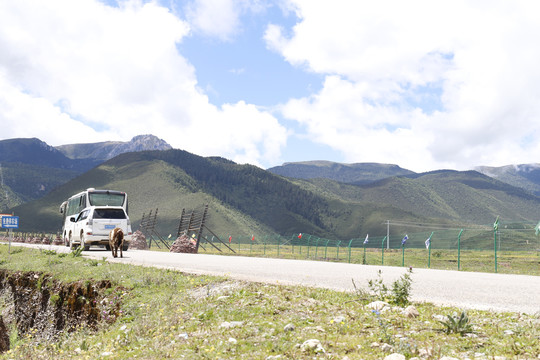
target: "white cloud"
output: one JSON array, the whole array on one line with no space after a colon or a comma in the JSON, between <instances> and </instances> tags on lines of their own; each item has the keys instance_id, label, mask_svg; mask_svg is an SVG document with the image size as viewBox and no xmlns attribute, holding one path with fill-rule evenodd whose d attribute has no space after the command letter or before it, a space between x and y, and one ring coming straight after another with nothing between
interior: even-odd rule
<instances>
[{"instance_id":1,"label":"white cloud","mask_svg":"<svg viewBox=\"0 0 540 360\"><path fill-rule=\"evenodd\" d=\"M209 103L208 98L198 86L194 68L178 51L176 45L191 33L189 25L166 9L153 2L125 1L116 9L92 0L54 0L39 2L21 0L12 2L0 2L0 117L3 127L1 138L24 137L37 137L53 145L123 139L128 140L134 135L151 133L164 139L174 146L202 155L216 155L227 154L230 158L258 164L267 163L276 157L287 138L283 127L268 113L243 102L223 105L219 108ZM263 133L277 140L270 145ZM220 142L233 137L237 140Z\"/></svg>"},{"instance_id":2,"label":"white cloud","mask_svg":"<svg viewBox=\"0 0 540 360\"><path fill-rule=\"evenodd\" d=\"M241 15L248 12L253 13L258 13L262 12L269 6L266 2L259 0L194 0L186 5L184 9L187 19L194 30L202 33L208 36L217 38L224 41L230 41L236 34L242 30L241 19Z\"/></svg>"},{"instance_id":3,"label":"white cloud","mask_svg":"<svg viewBox=\"0 0 540 360\"><path fill-rule=\"evenodd\" d=\"M503 2L464 2L402 1L354 2L347 1L321 2L298 0L292 2L300 19L289 35L277 25L269 24L265 37L268 47L280 53L289 63L326 76L324 87L319 93L302 99L290 100L283 108L284 115L303 124L314 140L340 150L349 161L377 161L392 162L417 170L445 167L466 168L481 164L496 165L519 162L539 162L540 156L538 142L530 139L540 134L540 103L537 99L540 94L540 48L536 39L540 30L540 3L527 1ZM427 88L431 97L439 97L436 112L410 100L421 98Z\"/></svg>"}]
</instances>

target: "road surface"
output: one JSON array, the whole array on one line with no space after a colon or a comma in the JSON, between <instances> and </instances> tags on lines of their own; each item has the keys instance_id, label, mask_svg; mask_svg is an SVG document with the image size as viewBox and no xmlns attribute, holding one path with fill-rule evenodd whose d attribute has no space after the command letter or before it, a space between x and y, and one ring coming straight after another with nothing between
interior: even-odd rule
<instances>
[{"instance_id":1,"label":"road surface","mask_svg":"<svg viewBox=\"0 0 540 360\"><path fill-rule=\"evenodd\" d=\"M110 261L132 264L176 269L188 273L226 276L235 279L275 284L298 285L348 291L354 290L353 279L357 286L366 289L368 280L376 279L380 269L385 283L389 285L407 271L407 268L312 261L197 254L184 254L152 251L132 250L124 252L124 258L112 258L111 252L96 248L89 251L82 252L84 256L100 259L105 257ZM500 311L520 312L532 314L540 313L540 276L515 275L471 272L425 269L413 269L411 299L416 302L429 302L439 305L448 305L466 309L478 309ZM12 245L39 247L66 252L70 250L63 246L17 244Z\"/></svg>"}]
</instances>

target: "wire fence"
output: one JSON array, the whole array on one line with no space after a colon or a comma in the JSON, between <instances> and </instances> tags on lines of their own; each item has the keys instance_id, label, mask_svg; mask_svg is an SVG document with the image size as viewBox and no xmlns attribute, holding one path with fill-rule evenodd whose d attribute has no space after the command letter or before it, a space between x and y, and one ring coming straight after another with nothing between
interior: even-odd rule
<instances>
[{"instance_id":1,"label":"wire fence","mask_svg":"<svg viewBox=\"0 0 540 360\"><path fill-rule=\"evenodd\" d=\"M481 266L479 270L498 272L500 266L504 270L517 261L524 261L530 263L523 272L540 275L540 237L536 235L534 225L519 223L500 224L496 232L492 226L480 226L476 228L441 228L394 222L388 222L388 235L371 236L367 234L361 237L343 240L322 238L312 234L298 233L285 236L276 234L264 235L250 235L202 236L198 253L229 255L255 256L355 263L377 265L428 267L463 270L471 269L471 262ZM12 232L13 241L41 244L61 244L60 236L56 234ZM149 236L147 241L155 251L160 244ZM7 240L8 234L6 230L0 232L0 239ZM174 237L165 240L171 245L174 241ZM527 255L517 255L518 251Z\"/></svg>"}]
</instances>

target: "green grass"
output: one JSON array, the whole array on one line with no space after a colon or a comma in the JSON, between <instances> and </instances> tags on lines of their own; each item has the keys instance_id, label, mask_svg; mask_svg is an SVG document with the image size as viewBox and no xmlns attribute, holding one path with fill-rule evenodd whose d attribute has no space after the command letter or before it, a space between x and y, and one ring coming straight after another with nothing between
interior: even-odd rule
<instances>
[{"instance_id":1,"label":"green grass","mask_svg":"<svg viewBox=\"0 0 540 360\"><path fill-rule=\"evenodd\" d=\"M57 342L42 342L36 345L32 334L12 334L12 350L0 355L0 359L151 359L174 358L199 359L260 359L280 355L285 358L373 359L381 359L387 354L382 350L384 341L408 358L425 354L428 359L437 359L445 355L459 358L472 357L478 353L509 358L535 358L540 355L540 314L530 315L469 310L467 314L475 332L464 336L454 333L446 334L444 326L436 319L456 312L461 314L461 309L440 307L425 303L415 305L420 314L417 318L407 318L396 308L378 313L367 309L365 305L375 297L367 294L368 284L356 284L359 289L357 293L344 293L328 290L303 287L280 286L234 281L223 277L193 276L174 271L96 261L26 248L7 254L7 245L0 245L1 268L17 271L38 271L50 273L57 279L65 282L90 279L109 279L115 284L121 303L121 313L114 323L103 321L98 331L81 329L69 334L62 334ZM300 344L309 339L318 339L326 353L320 354L302 350ZM2 311L9 304L4 296L0 296Z\"/></svg>"},{"instance_id":2,"label":"green grass","mask_svg":"<svg viewBox=\"0 0 540 360\"><path fill-rule=\"evenodd\" d=\"M323 261L346 262L360 264L394 266L401 266L417 268L428 268L447 270L458 270L458 250L432 250L430 258L427 249L420 249L406 248L404 257L401 249L384 250L384 259L381 249L366 249L365 263L363 248L351 248L350 255L347 246L326 246L322 240L318 246L299 246L253 243L233 243L229 246L236 252L234 253L221 244L216 244L222 250L221 252L210 245L203 243L204 248L200 247L198 252L208 254L251 256L294 259L304 259ZM540 275L540 251L529 250L531 251L497 251L497 272L511 274ZM482 250L462 250L459 254L459 270L463 271L484 272L495 272L495 262L494 251Z\"/></svg>"}]
</instances>

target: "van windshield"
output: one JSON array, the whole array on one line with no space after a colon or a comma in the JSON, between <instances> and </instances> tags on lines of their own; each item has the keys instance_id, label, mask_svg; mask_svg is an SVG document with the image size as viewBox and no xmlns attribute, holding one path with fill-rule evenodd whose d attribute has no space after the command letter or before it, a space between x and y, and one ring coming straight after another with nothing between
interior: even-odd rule
<instances>
[{"instance_id":1,"label":"van windshield","mask_svg":"<svg viewBox=\"0 0 540 360\"><path fill-rule=\"evenodd\" d=\"M91 206L123 206L125 199L125 193L100 192L89 192L89 200Z\"/></svg>"},{"instance_id":2,"label":"van windshield","mask_svg":"<svg viewBox=\"0 0 540 360\"><path fill-rule=\"evenodd\" d=\"M121 209L95 209L93 217L93 219L125 219L126 217L125 212Z\"/></svg>"}]
</instances>

